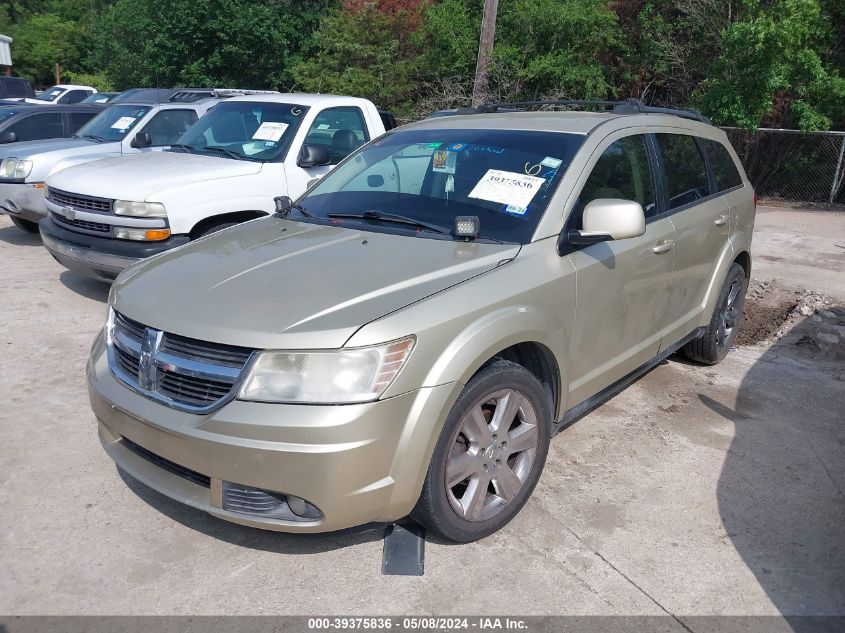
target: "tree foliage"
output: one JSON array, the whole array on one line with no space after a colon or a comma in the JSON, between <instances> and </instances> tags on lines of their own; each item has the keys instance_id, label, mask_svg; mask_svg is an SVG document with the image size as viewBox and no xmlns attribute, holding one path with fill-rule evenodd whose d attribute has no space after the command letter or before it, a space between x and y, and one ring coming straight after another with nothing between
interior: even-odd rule
<instances>
[{"instance_id":1,"label":"tree foliage","mask_svg":"<svg viewBox=\"0 0 845 633\"><path fill-rule=\"evenodd\" d=\"M115 88L183 85L245 87L345 93L362 96L407 115L421 115L433 109L469 105L484 0L5 0L0 6L0 31L12 35L16 71L42 85L50 83L55 62L60 64L66 77ZM491 100L515 100L545 98L639 98L659 106L699 106L718 123L748 127L762 125L816 129L845 126L845 3L841 0L613 0L500 0L489 87Z\"/></svg>"}]
</instances>

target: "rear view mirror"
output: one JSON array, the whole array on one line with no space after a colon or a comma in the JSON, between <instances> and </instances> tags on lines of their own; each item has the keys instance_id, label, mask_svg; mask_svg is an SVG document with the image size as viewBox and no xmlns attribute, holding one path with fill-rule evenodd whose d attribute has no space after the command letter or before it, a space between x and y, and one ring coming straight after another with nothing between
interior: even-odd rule
<instances>
[{"instance_id":1,"label":"rear view mirror","mask_svg":"<svg viewBox=\"0 0 845 633\"><path fill-rule=\"evenodd\" d=\"M133 139L129 145L134 148L139 148L150 147L152 144L152 140L150 134L146 132L139 132Z\"/></svg>"},{"instance_id":2,"label":"rear view mirror","mask_svg":"<svg viewBox=\"0 0 845 633\"><path fill-rule=\"evenodd\" d=\"M311 167L329 165L331 162L331 155L328 147L320 144L309 144L305 143L301 148L297 162L298 166L303 167Z\"/></svg>"},{"instance_id":3,"label":"rear view mirror","mask_svg":"<svg viewBox=\"0 0 845 633\"><path fill-rule=\"evenodd\" d=\"M15 132L8 131L0 134L0 144L13 143L17 141L17 137Z\"/></svg>"},{"instance_id":4,"label":"rear view mirror","mask_svg":"<svg viewBox=\"0 0 845 633\"><path fill-rule=\"evenodd\" d=\"M384 186L384 177L380 175L369 175L367 179L368 186L372 188L378 188Z\"/></svg>"},{"instance_id":5,"label":"rear view mirror","mask_svg":"<svg viewBox=\"0 0 845 633\"><path fill-rule=\"evenodd\" d=\"M568 233L567 237L570 242L576 244L588 244L611 240L621 240L640 236L645 233L645 217L641 205L637 202L629 200L606 198L594 200L587 204L583 212L581 230L572 230Z\"/></svg>"}]
</instances>

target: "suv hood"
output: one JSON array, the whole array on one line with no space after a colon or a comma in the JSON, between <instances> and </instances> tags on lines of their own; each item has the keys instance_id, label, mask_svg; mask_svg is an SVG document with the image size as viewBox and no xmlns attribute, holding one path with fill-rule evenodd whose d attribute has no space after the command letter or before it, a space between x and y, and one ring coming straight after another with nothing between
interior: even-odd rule
<instances>
[{"instance_id":1,"label":"suv hood","mask_svg":"<svg viewBox=\"0 0 845 633\"><path fill-rule=\"evenodd\" d=\"M270 217L251 221L142 262L120 275L113 285L113 304L119 312L146 325L196 339L263 349L340 348L356 330L375 319L492 269L518 255L519 245L470 243L412 237L296 222Z\"/></svg>"},{"instance_id":2,"label":"suv hood","mask_svg":"<svg viewBox=\"0 0 845 633\"><path fill-rule=\"evenodd\" d=\"M50 178L48 185L64 191L108 198L144 201L153 194L174 187L224 178L234 177L258 173L263 163L195 154L155 151L99 161L62 170Z\"/></svg>"},{"instance_id":3,"label":"suv hood","mask_svg":"<svg viewBox=\"0 0 845 633\"><path fill-rule=\"evenodd\" d=\"M0 158L10 157L23 158L28 158L37 154L60 151L62 157L78 153L83 154L100 150L104 152L115 151L120 152L120 142L98 143L90 140L69 138L70 139L53 139L17 142L4 146L0 144ZM68 150L76 150L72 152Z\"/></svg>"}]
</instances>

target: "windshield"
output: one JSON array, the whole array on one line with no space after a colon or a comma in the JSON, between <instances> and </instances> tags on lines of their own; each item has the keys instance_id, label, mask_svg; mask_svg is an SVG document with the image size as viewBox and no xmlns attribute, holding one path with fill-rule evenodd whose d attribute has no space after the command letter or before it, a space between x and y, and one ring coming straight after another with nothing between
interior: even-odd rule
<instances>
[{"instance_id":1,"label":"windshield","mask_svg":"<svg viewBox=\"0 0 845 633\"><path fill-rule=\"evenodd\" d=\"M64 88L57 87L53 87L46 90L35 98L39 100L51 102L56 100L65 90Z\"/></svg>"},{"instance_id":2,"label":"windshield","mask_svg":"<svg viewBox=\"0 0 845 633\"><path fill-rule=\"evenodd\" d=\"M115 96L109 93L96 93L91 95L79 102L81 103L103 103L108 102Z\"/></svg>"},{"instance_id":3,"label":"windshield","mask_svg":"<svg viewBox=\"0 0 845 633\"><path fill-rule=\"evenodd\" d=\"M480 224L478 239L516 243L529 242L551 196L584 138L579 135L552 132L447 129L443 130L413 130L390 133L370 143L328 175L299 203L303 210L296 211L304 221L325 221L366 230L398 232L429 238L451 238L456 216L478 216ZM421 224L415 225L389 221L388 214L397 214ZM422 223L439 226L446 233L427 230ZM367 213L365 218L337 217Z\"/></svg>"},{"instance_id":4,"label":"windshield","mask_svg":"<svg viewBox=\"0 0 845 633\"><path fill-rule=\"evenodd\" d=\"M101 141L121 141L126 135L144 116L150 110L150 106L126 105L116 105L108 108L93 118L76 132L76 136Z\"/></svg>"},{"instance_id":5,"label":"windshield","mask_svg":"<svg viewBox=\"0 0 845 633\"><path fill-rule=\"evenodd\" d=\"M23 111L23 110L4 107L0 107L0 123L10 118Z\"/></svg>"},{"instance_id":6,"label":"windshield","mask_svg":"<svg viewBox=\"0 0 845 633\"><path fill-rule=\"evenodd\" d=\"M281 160L308 109L304 106L271 102L232 102L218 104L186 131L176 144L183 146L176 151L190 151L229 158L263 161Z\"/></svg>"}]
</instances>

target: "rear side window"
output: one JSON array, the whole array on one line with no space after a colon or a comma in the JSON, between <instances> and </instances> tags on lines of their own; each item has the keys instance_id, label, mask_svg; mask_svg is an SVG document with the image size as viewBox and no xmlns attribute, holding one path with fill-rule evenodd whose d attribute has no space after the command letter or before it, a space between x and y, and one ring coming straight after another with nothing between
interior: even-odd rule
<instances>
[{"instance_id":1,"label":"rear side window","mask_svg":"<svg viewBox=\"0 0 845 633\"><path fill-rule=\"evenodd\" d=\"M706 139L704 143L715 182L718 191L723 191L738 186L742 185L742 179L733 159L728 151L723 144L717 141Z\"/></svg>"},{"instance_id":2,"label":"rear side window","mask_svg":"<svg viewBox=\"0 0 845 633\"><path fill-rule=\"evenodd\" d=\"M599 158L582 190L579 205L582 209L590 201L601 198L615 198L639 202L644 210L647 218L656 214L655 196L652 173L649 163L645 136L635 135L620 139L608 147Z\"/></svg>"},{"instance_id":3,"label":"rear side window","mask_svg":"<svg viewBox=\"0 0 845 633\"><path fill-rule=\"evenodd\" d=\"M62 124L61 113L44 113L31 115L16 123L9 127L7 131L14 132L18 141L25 141L64 137Z\"/></svg>"},{"instance_id":4,"label":"rear side window","mask_svg":"<svg viewBox=\"0 0 845 633\"><path fill-rule=\"evenodd\" d=\"M150 134L153 146L171 145L177 141L198 118L194 110L163 110L156 115L142 131Z\"/></svg>"},{"instance_id":5,"label":"rear side window","mask_svg":"<svg viewBox=\"0 0 845 633\"><path fill-rule=\"evenodd\" d=\"M655 135L662 158L667 181L667 186L670 210L678 208L710 195L710 189L704 159L693 137L686 135L660 133Z\"/></svg>"}]
</instances>

